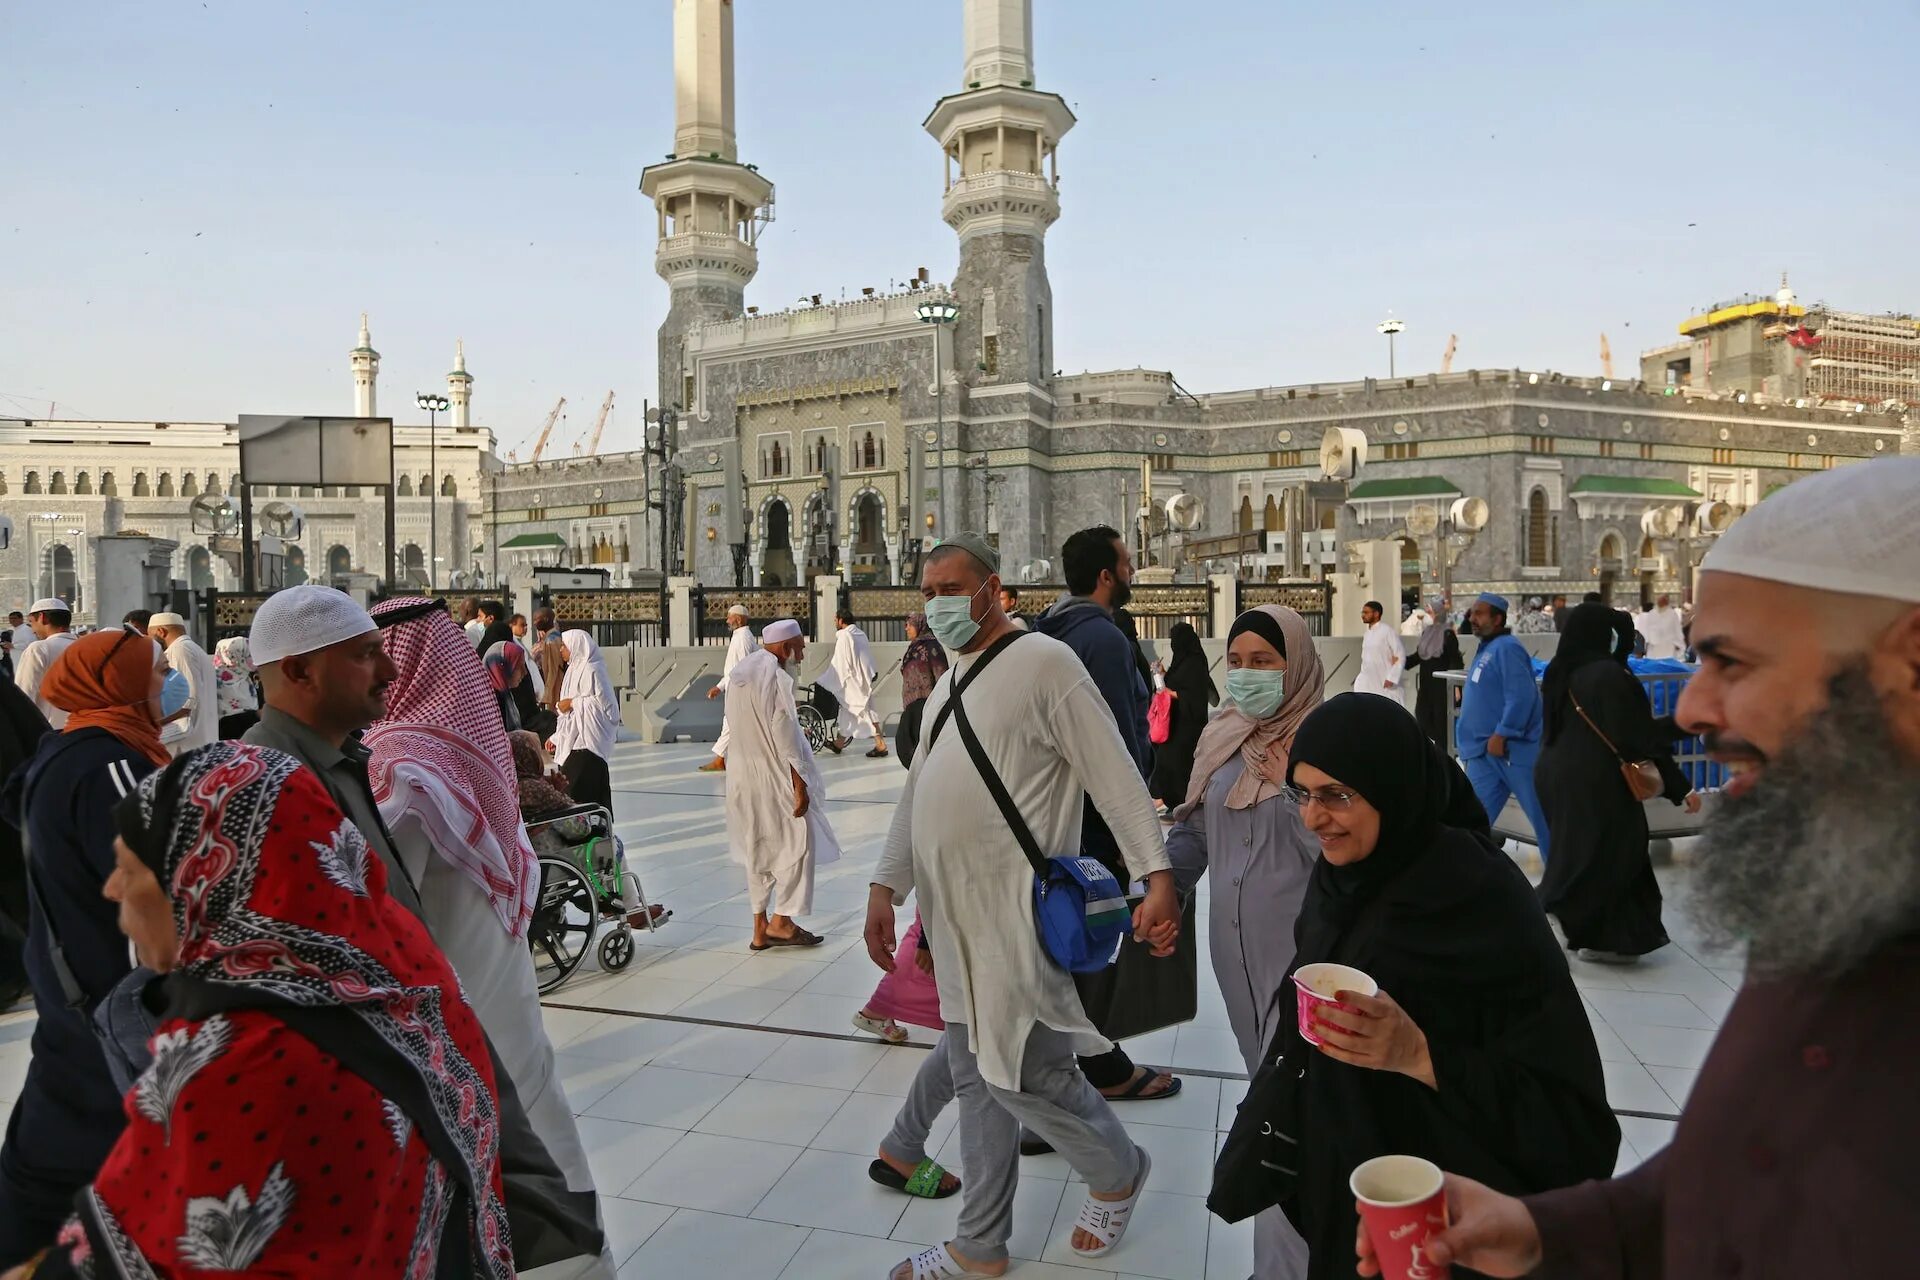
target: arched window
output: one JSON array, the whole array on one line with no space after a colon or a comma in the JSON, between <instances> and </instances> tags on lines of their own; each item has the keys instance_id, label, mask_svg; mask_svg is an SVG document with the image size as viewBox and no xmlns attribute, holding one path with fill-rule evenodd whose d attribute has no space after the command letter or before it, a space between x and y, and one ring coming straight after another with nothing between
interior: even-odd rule
<instances>
[{"instance_id":1,"label":"arched window","mask_svg":"<svg viewBox=\"0 0 1920 1280\"><path fill-rule=\"evenodd\" d=\"M782 446L776 440L771 446L771 474L776 476L785 475L785 469Z\"/></svg>"},{"instance_id":2,"label":"arched window","mask_svg":"<svg viewBox=\"0 0 1920 1280\"><path fill-rule=\"evenodd\" d=\"M433 492L432 480L430 475L423 474L419 477L416 489L418 496L430 496Z\"/></svg>"},{"instance_id":3,"label":"arched window","mask_svg":"<svg viewBox=\"0 0 1920 1280\"><path fill-rule=\"evenodd\" d=\"M863 467L871 469L877 466L875 438L872 432L868 431L864 435L862 446Z\"/></svg>"},{"instance_id":4,"label":"arched window","mask_svg":"<svg viewBox=\"0 0 1920 1280\"><path fill-rule=\"evenodd\" d=\"M403 474L398 477L396 492L396 497L413 497L413 486L410 476Z\"/></svg>"},{"instance_id":5,"label":"arched window","mask_svg":"<svg viewBox=\"0 0 1920 1280\"><path fill-rule=\"evenodd\" d=\"M30 495L36 495L42 492L41 482L38 472L30 470L26 473L23 492Z\"/></svg>"},{"instance_id":6,"label":"arched window","mask_svg":"<svg viewBox=\"0 0 1920 1280\"><path fill-rule=\"evenodd\" d=\"M1263 529L1268 532L1276 532L1283 529L1283 520L1275 496L1270 494L1266 496L1263 512Z\"/></svg>"},{"instance_id":7,"label":"arched window","mask_svg":"<svg viewBox=\"0 0 1920 1280\"><path fill-rule=\"evenodd\" d=\"M160 472L158 478L158 485L155 496L160 497L175 497L175 491L172 475L167 472Z\"/></svg>"},{"instance_id":8,"label":"arched window","mask_svg":"<svg viewBox=\"0 0 1920 1280\"><path fill-rule=\"evenodd\" d=\"M8 491L7 482L4 473L0 473L0 495L5 495Z\"/></svg>"},{"instance_id":9,"label":"arched window","mask_svg":"<svg viewBox=\"0 0 1920 1280\"><path fill-rule=\"evenodd\" d=\"M79 471L76 476L74 490L75 495L90 495L94 492L90 474L86 471Z\"/></svg>"},{"instance_id":10,"label":"arched window","mask_svg":"<svg viewBox=\"0 0 1920 1280\"><path fill-rule=\"evenodd\" d=\"M188 572L190 584L194 590L204 590L215 586L215 578L208 549L204 547L192 547L188 553Z\"/></svg>"},{"instance_id":11,"label":"arched window","mask_svg":"<svg viewBox=\"0 0 1920 1280\"><path fill-rule=\"evenodd\" d=\"M348 547L335 543L327 552L327 571L330 578L337 577L351 572L352 558Z\"/></svg>"},{"instance_id":12,"label":"arched window","mask_svg":"<svg viewBox=\"0 0 1920 1280\"><path fill-rule=\"evenodd\" d=\"M236 472L230 477L228 495L236 500L242 497L244 488L240 474Z\"/></svg>"},{"instance_id":13,"label":"arched window","mask_svg":"<svg viewBox=\"0 0 1920 1280\"><path fill-rule=\"evenodd\" d=\"M1254 517L1253 508L1250 496L1242 496L1238 510L1236 531L1242 533L1249 533L1253 531L1254 525Z\"/></svg>"},{"instance_id":14,"label":"arched window","mask_svg":"<svg viewBox=\"0 0 1920 1280\"><path fill-rule=\"evenodd\" d=\"M68 492L64 472L56 470L51 475L48 490L49 495L63 495Z\"/></svg>"},{"instance_id":15,"label":"arched window","mask_svg":"<svg viewBox=\"0 0 1920 1280\"><path fill-rule=\"evenodd\" d=\"M457 496L457 486L453 474L447 474L443 476L440 492L441 496L452 497Z\"/></svg>"},{"instance_id":16,"label":"arched window","mask_svg":"<svg viewBox=\"0 0 1920 1280\"><path fill-rule=\"evenodd\" d=\"M180 496L188 498L196 497L199 491L198 480L193 472L183 472L181 484Z\"/></svg>"},{"instance_id":17,"label":"arched window","mask_svg":"<svg viewBox=\"0 0 1920 1280\"><path fill-rule=\"evenodd\" d=\"M408 543L403 550L402 558L403 576L410 585L417 588L426 588L428 579L426 574L424 553L418 544Z\"/></svg>"},{"instance_id":18,"label":"arched window","mask_svg":"<svg viewBox=\"0 0 1920 1280\"><path fill-rule=\"evenodd\" d=\"M1553 521L1548 509L1548 497L1544 488L1536 487L1530 493L1527 500L1526 563L1527 567L1547 567L1556 563L1555 554Z\"/></svg>"},{"instance_id":19,"label":"arched window","mask_svg":"<svg viewBox=\"0 0 1920 1280\"><path fill-rule=\"evenodd\" d=\"M135 471L133 480L132 497L147 497L152 496L146 473L142 471Z\"/></svg>"},{"instance_id":20,"label":"arched window","mask_svg":"<svg viewBox=\"0 0 1920 1280\"><path fill-rule=\"evenodd\" d=\"M102 496L109 497L118 497L117 483L113 471L103 471L100 481L99 491Z\"/></svg>"},{"instance_id":21,"label":"arched window","mask_svg":"<svg viewBox=\"0 0 1920 1280\"><path fill-rule=\"evenodd\" d=\"M217 473L210 471L206 474L202 490L207 493L220 493L221 489Z\"/></svg>"}]
</instances>

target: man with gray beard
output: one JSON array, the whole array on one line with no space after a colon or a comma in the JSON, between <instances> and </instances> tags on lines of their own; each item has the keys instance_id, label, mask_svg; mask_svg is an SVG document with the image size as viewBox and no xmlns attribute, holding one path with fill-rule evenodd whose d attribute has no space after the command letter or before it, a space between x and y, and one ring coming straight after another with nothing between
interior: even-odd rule
<instances>
[{"instance_id":1,"label":"man with gray beard","mask_svg":"<svg viewBox=\"0 0 1920 1280\"><path fill-rule=\"evenodd\" d=\"M1913 1275L1920 1271L1910 1231L1920 1212L1920 1109L1915 1083L1920 1054L1920 552L1920 457L1859 463L1797 482L1768 498L1722 535L1702 565L1692 636L1703 666L1687 685L1674 718L1732 773L1693 860L1693 907L1712 937L1748 943L1748 975L1701 1070L1671 1145L1628 1175L1518 1200L1448 1174L1452 1225L1430 1242L1430 1259L1490 1276L1625 1280ZM1363 1230L1359 1274L1379 1274Z\"/></svg>"}]
</instances>

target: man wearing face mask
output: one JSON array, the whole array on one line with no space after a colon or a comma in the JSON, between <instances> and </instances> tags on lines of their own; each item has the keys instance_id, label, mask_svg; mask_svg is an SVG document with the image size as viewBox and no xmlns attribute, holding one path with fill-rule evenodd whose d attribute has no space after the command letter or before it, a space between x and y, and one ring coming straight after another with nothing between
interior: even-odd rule
<instances>
[{"instance_id":1,"label":"man wearing face mask","mask_svg":"<svg viewBox=\"0 0 1920 1280\"><path fill-rule=\"evenodd\" d=\"M725 679L725 715L730 734L726 772L726 815L731 857L744 867L754 915L751 949L819 946L823 939L798 925L793 917L810 913L816 866L837 860L841 850L824 812L825 784L798 720L794 681L785 673L797 670L806 646L799 623L782 618L763 629L760 649L739 660Z\"/></svg>"}]
</instances>

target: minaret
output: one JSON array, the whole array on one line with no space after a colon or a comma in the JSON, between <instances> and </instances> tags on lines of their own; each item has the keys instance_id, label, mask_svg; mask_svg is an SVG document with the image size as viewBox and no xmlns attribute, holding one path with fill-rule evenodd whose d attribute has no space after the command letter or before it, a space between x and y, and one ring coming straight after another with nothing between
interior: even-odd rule
<instances>
[{"instance_id":1,"label":"minaret","mask_svg":"<svg viewBox=\"0 0 1920 1280\"><path fill-rule=\"evenodd\" d=\"M667 159L642 171L641 191L655 203L657 226L656 270L671 288L670 309L659 331L659 381L662 406L683 411L691 408L688 371L682 369L683 334L702 322L738 317L743 311L745 286L757 272L756 234L771 212L773 184L738 160L734 124L733 0L673 0L676 139Z\"/></svg>"},{"instance_id":2,"label":"minaret","mask_svg":"<svg viewBox=\"0 0 1920 1280\"><path fill-rule=\"evenodd\" d=\"M362 312L357 346L349 354L355 382L355 416L365 418L377 416L376 405L376 387L380 356L371 346L367 314Z\"/></svg>"},{"instance_id":3,"label":"minaret","mask_svg":"<svg viewBox=\"0 0 1920 1280\"><path fill-rule=\"evenodd\" d=\"M447 397L450 402L449 425L455 428L467 428L470 424L469 412L471 387L473 382L471 375L466 371L463 340L457 339L454 369L447 374Z\"/></svg>"},{"instance_id":4,"label":"minaret","mask_svg":"<svg viewBox=\"0 0 1920 1280\"><path fill-rule=\"evenodd\" d=\"M946 182L941 215L960 237L960 263L954 286L962 307L955 328L955 366L978 394L989 385L1005 383L1046 385L1052 376L1051 295L1044 260L1044 233L1059 215L1056 145L1076 120L1060 96L1034 89L1031 0L964 0L964 91L941 99L923 124L945 152Z\"/></svg>"}]
</instances>

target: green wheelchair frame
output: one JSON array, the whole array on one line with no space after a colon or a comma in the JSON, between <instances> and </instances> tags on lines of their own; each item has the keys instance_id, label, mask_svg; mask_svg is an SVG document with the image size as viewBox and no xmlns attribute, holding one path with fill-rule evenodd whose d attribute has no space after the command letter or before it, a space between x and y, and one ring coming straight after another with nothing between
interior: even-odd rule
<instances>
[{"instance_id":1,"label":"green wheelchair frame","mask_svg":"<svg viewBox=\"0 0 1920 1280\"><path fill-rule=\"evenodd\" d=\"M540 882L527 935L539 990L543 995L560 987L583 963L602 924L608 926L598 945L601 968L616 973L632 962L636 946L624 907L623 887L630 882L651 931L656 927L638 877L611 859L604 869L597 852L614 840L612 814L601 805L578 805L527 821L530 840L543 827L574 818L596 818L597 832L578 844L569 844L564 852L539 857Z\"/></svg>"}]
</instances>

